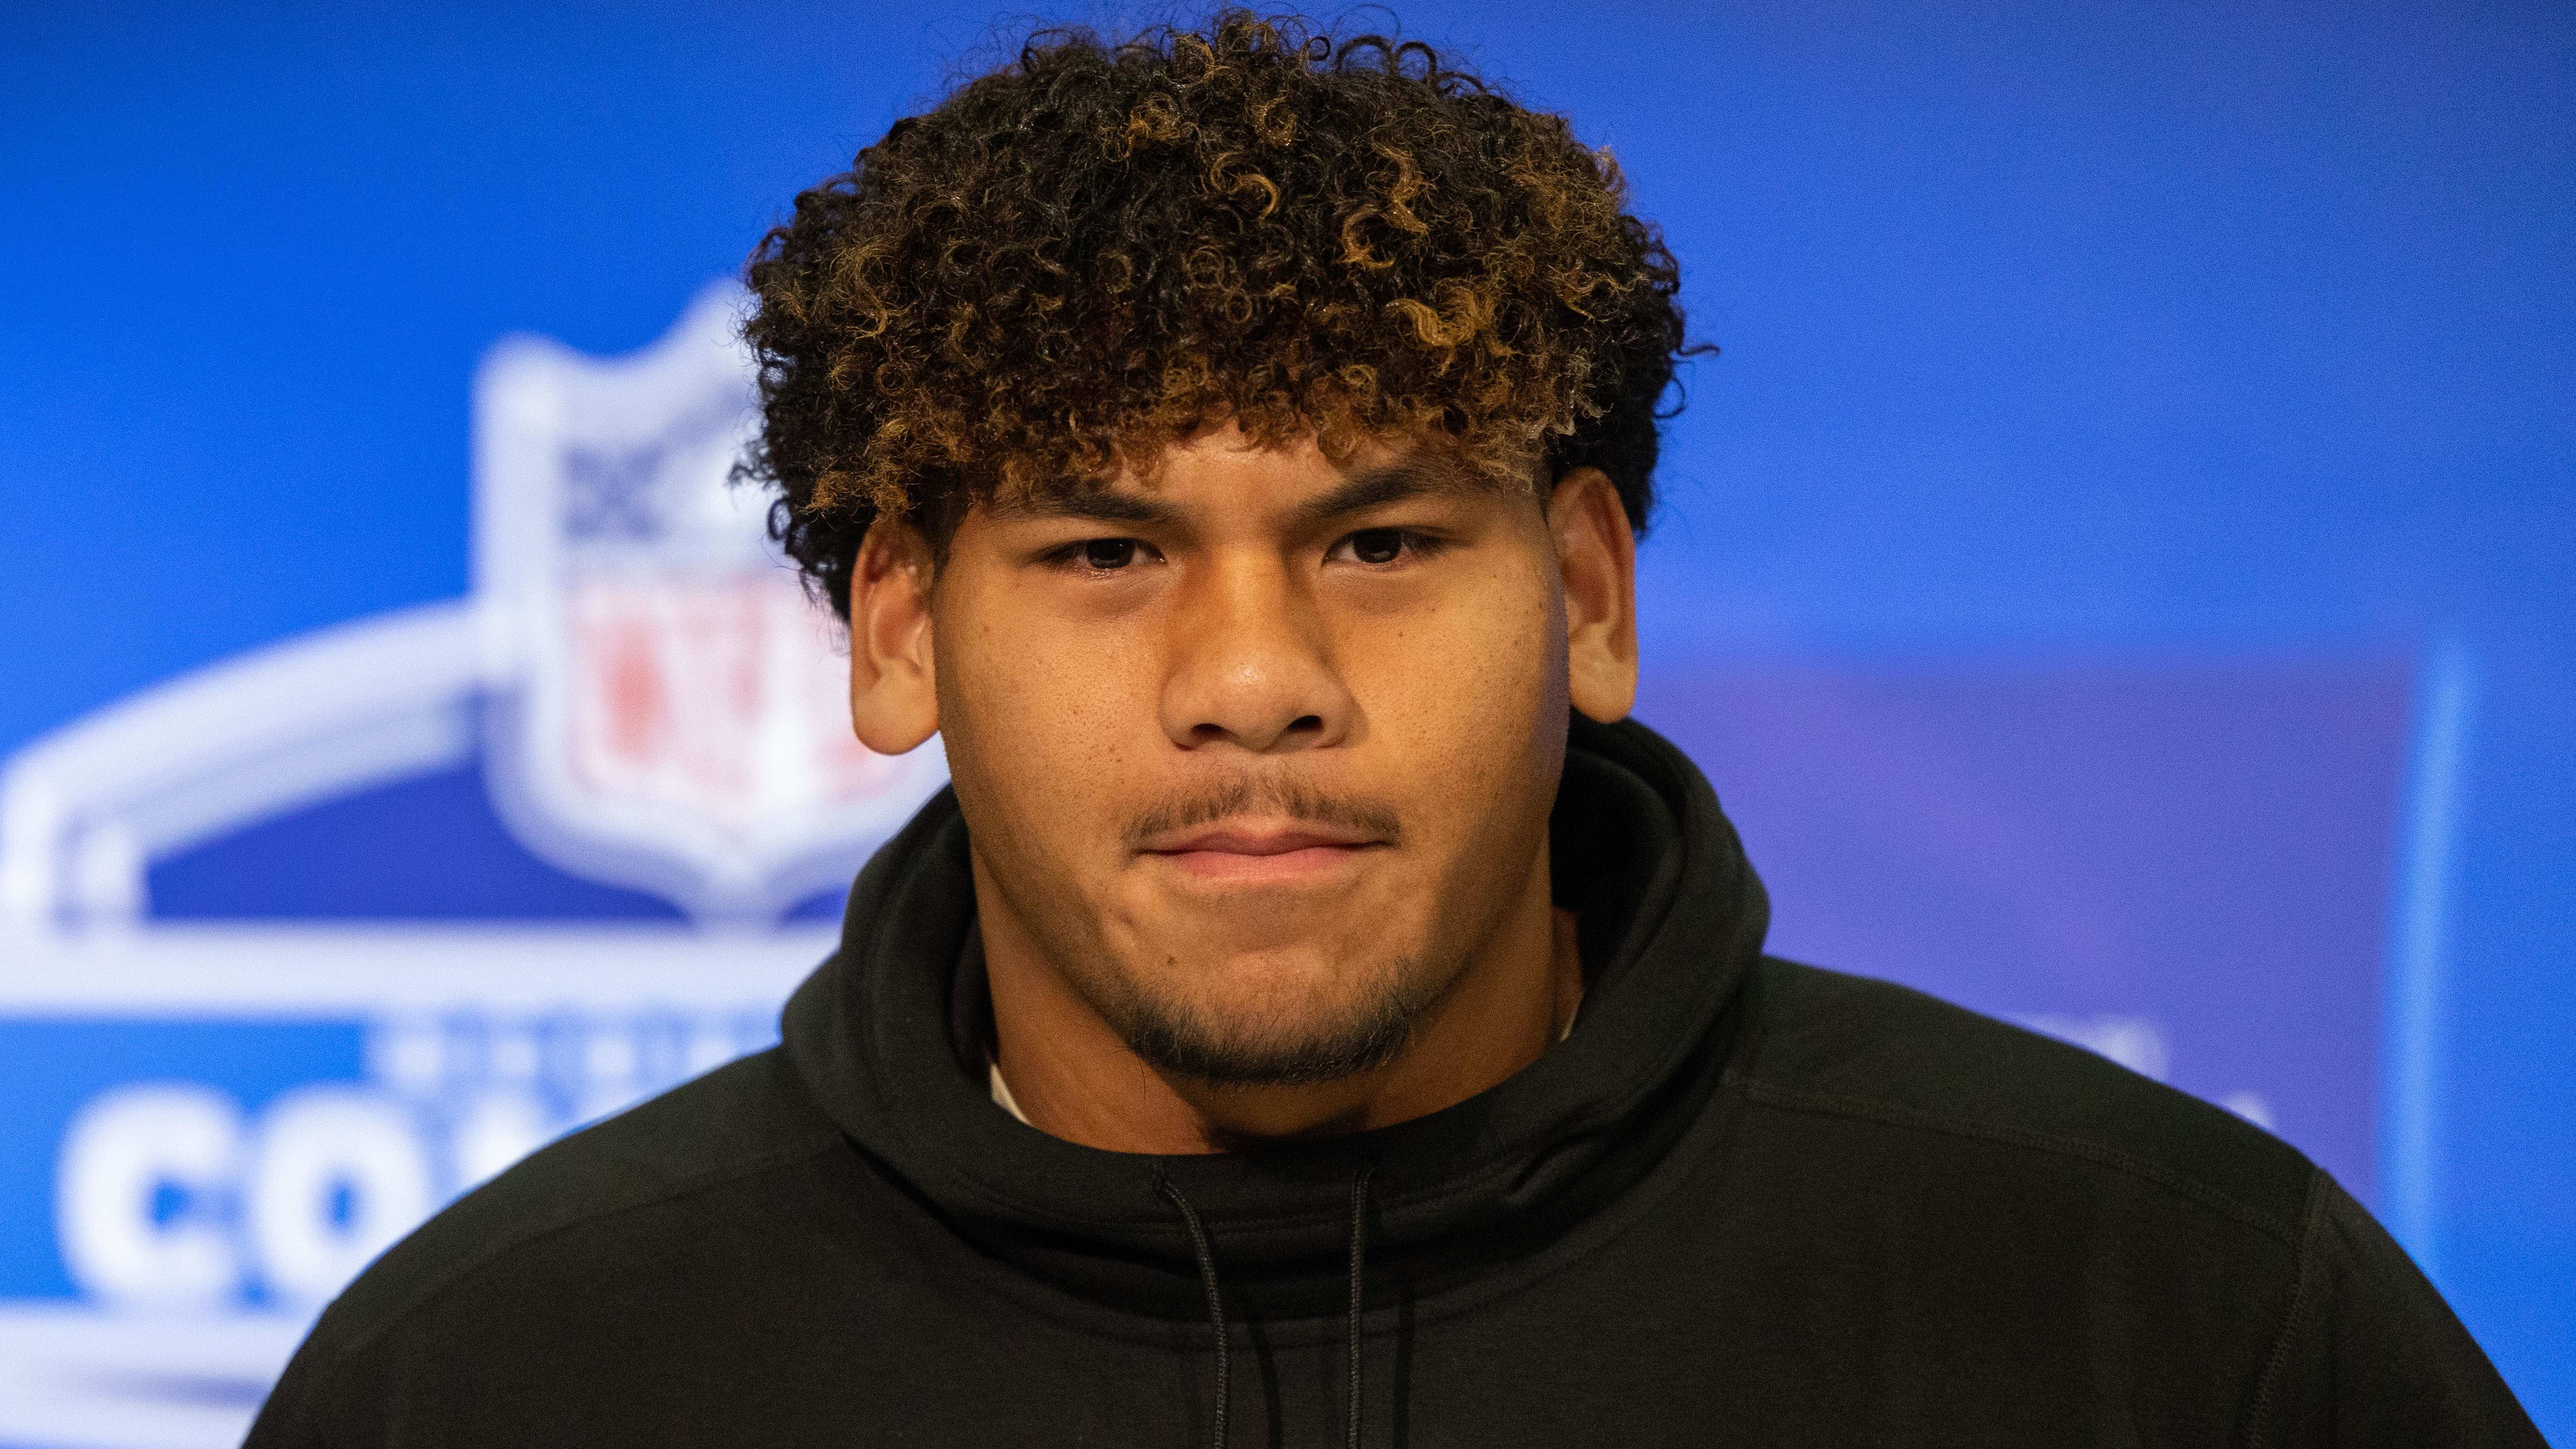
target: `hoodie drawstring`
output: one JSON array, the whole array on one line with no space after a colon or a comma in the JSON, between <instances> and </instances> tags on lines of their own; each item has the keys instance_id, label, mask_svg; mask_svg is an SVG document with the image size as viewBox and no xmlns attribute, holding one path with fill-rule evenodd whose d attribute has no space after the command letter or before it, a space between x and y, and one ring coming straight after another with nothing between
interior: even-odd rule
<instances>
[{"instance_id":1,"label":"hoodie drawstring","mask_svg":"<svg viewBox=\"0 0 2576 1449\"><path fill-rule=\"evenodd\" d=\"M1226 1449L1229 1400L1229 1334L1212 1247L1200 1217L1179 1188L1166 1176L1157 1180L1158 1191L1178 1209L1190 1239L1206 1298L1215 1344L1215 1384L1212 1449ZM1353 1176L1348 1259L1346 1449L1359 1449L1362 1400L1362 1327L1366 1194L1373 1169L1363 1167Z\"/></svg>"},{"instance_id":2,"label":"hoodie drawstring","mask_svg":"<svg viewBox=\"0 0 2576 1449\"><path fill-rule=\"evenodd\" d=\"M1348 1383L1346 1413L1346 1449L1359 1449L1361 1438L1362 1391L1362 1322L1366 1192L1372 1169L1363 1167L1353 1176L1348 1264L1349 1278L1346 1353Z\"/></svg>"},{"instance_id":3,"label":"hoodie drawstring","mask_svg":"<svg viewBox=\"0 0 2576 1449\"><path fill-rule=\"evenodd\" d=\"M1226 1449L1229 1390L1228 1342L1229 1332L1222 1305L1216 1268L1209 1239L1195 1210L1175 1184L1165 1177L1158 1180L1158 1189L1180 1211L1196 1257L1215 1339L1216 1371L1212 1441L1213 1449Z\"/></svg>"}]
</instances>

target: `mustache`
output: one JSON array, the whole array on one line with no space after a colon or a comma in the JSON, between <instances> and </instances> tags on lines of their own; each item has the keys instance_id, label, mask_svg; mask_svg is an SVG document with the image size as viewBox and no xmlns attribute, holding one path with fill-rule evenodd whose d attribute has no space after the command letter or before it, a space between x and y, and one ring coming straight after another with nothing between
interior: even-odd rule
<instances>
[{"instance_id":1,"label":"mustache","mask_svg":"<svg viewBox=\"0 0 2576 1449\"><path fill-rule=\"evenodd\" d=\"M1255 813L1285 816L1301 823L1352 830L1396 844L1402 831L1400 816L1385 802L1365 797L1327 793L1292 777L1243 775L1212 787L1174 794L1130 819L1121 835L1130 851L1146 850L1157 837L1242 814Z\"/></svg>"}]
</instances>

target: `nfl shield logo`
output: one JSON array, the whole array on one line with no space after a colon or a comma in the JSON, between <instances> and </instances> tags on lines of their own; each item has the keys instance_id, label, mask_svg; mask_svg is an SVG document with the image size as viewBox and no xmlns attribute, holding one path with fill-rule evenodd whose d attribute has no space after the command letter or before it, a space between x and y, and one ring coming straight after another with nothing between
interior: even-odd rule
<instances>
[{"instance_id":1,"label":"nfl shield logo","mask_svg":"<svg viewBox=\"0 0 2576 1449\"><path fill-rule=\"evenodd\" d=\"M577 873L659 892L707 922L762 926L799 900L838 884L946 778L936 744L902 757L877 756L852 737L838 627L802 593L795 571L765 535L766 494L728 484L728 471L756 423L752 366L734 333L746 298L729 286L703 296L664 339L635 357L602 361L535 338L498 347L478 378L476 405L476 585L494 677L518 682L496 693L488 760L493 798L511 827L538 853Z\"/></svg>"}]
</instances>

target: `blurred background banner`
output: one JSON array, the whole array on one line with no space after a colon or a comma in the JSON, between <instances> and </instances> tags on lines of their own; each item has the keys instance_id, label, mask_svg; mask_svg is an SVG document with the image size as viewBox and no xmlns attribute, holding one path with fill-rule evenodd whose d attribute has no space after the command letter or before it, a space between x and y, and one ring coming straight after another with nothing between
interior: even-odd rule
<instances>
[{"instance_id":1,"label":"blurred background banner","mask_svg":"<svg viewBox=\"0 0 2576 1449\"><path fill-rule=\"evenodd\" d=\"M946 778L936 743L899 759L873 755L852 738L835 636L766 537L761 499L726 480L752 421L749 361L733 337L747 298L730 284L708 289L652 348L608 362L525 336L496 345L477 377L474 413L474 588L465 598L364 616L228 657L100 709L21 748L0 769L0 1138L18 1150L0 1154L0 1432L29 1443L173 1445L235 1441L312 1313L368 1261L437 1207L551 1138L775 1039L779 1003L824 952L853 872Z\"/></svg>"},{"instance_id":2,"label":"blurred background banner","mask_svg":"<svg viewBox=\"0 0 2576 1449\"><path fill-rule=\"evenodd\" d=\"M790 197L996 51L985 12L848 4L725 16L700 8L0 10L0 1063L0 1447L230 1444L318 1305L394 1236L543 1140L773 1039L778 1002L825 951L849 874L944 777L936 747L888 760L848 738L837 644L722 477L749 421L731 272ZM1641 588L1648 677L1638 711L1707 768L1773 892L1776 952L1902 981L2079 1043L2274 1129L2363 1195L2427 1266L2550 1435L2576 1436L2576 277L2576 22L2561 8L1735 6L1559 10L1428 5L1357 17L1444 43L1613 150L1682 261L1695 329L1725 352L1689 368Z\"/></svg>"}]
</instances>

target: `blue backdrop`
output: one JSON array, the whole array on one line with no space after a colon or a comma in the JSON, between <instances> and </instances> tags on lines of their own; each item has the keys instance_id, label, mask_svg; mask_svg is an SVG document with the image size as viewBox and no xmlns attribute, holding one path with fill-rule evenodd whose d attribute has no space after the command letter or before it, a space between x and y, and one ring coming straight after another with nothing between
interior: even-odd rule
<instances>
[{"instance_id":1,"label":"blue backdrop","mask_svg":"<svg viewBox=\"0 0 2576 1449\"><path fill-rule=\"evenodd\" d=\"M1643 580L1648 719L1708 767L1778 898L1777 950L1909 981L2076 1040L2272 1125L2362 1191L2428 1268L2549 1434L2576 1438L2576 241L2576 17L2563 6L1411 6L1400 17L1612 148L1682 261L1694 328L1724 351L1689 368ZM987 10L860 4L803 8L9 7L0 31L0 754L16 761L0 808L0 1403L0 1441L221 1442L350 1255L541 1135L762 1039L761 1010L808 959L829 890L741 932L692 933L708 901L563 844L511 783L523 664L494 662L456 599L493 600L495 344L532 333L594 358L636 353L672 331L793 196L990 55ZM241 764L285 740L286 698L363 658L431 682L329 705L352 766ZM142 1352L159 1379L112 1402L66 1384ZM131 1325L179 1308L145 1354Z\"/></svg>"}]
</instances>

